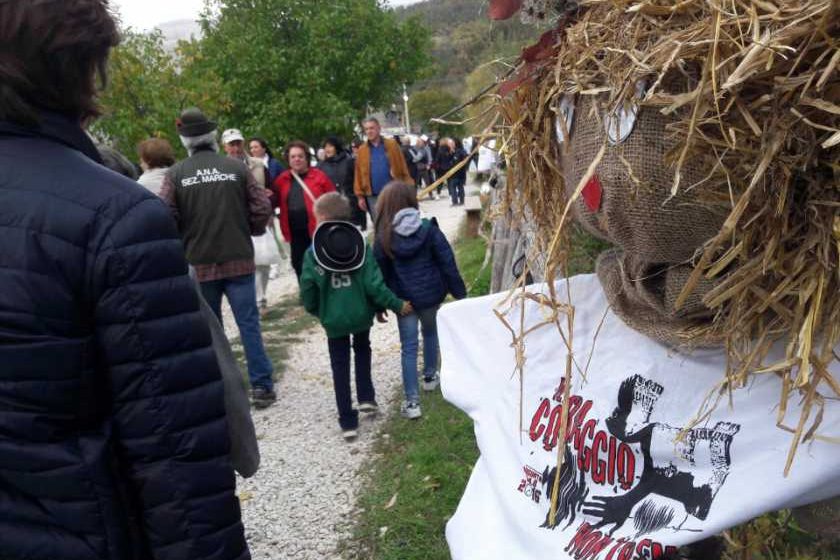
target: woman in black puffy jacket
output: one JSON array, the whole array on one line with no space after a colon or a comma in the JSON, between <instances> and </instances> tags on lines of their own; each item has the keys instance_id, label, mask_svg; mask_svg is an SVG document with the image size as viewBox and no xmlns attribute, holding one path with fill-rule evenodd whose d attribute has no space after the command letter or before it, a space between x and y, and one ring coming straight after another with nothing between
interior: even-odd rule
<instances>
[{"instance_id":1,"label":"woman in black puffy jacket","mask_svg":"<svg viewBox=\"0 0 840 560\"><path fill-rule=\"evenodd\" d=\"M364 231L366 227L366 213L359 208L357 198L353 190L354 182L355 162L351 155L345 150L341 141L336 137L329 137L324 140L322 146L327 157L316 166L327 175L335 186L337 191L349 201L352 211L352 221Z\"/></svg>"}]
</instances>

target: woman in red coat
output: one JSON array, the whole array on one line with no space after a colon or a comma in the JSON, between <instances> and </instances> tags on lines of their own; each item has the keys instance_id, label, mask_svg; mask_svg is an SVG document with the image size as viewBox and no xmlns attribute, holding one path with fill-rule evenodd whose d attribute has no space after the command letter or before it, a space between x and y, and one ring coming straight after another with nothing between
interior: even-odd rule
<instances>
[{"instance_id":1,"label":"woman in red coat","mask_svg":"<svg viewBox=\"0 0 840 560\"><path fill-rule=\"evenodd\" d=\"M276 178L273 185L276 191L280 215L281 230L284 237L291 245L291 260L296 276L300 277L302 263L305 252L311 244L312 236L317 225L313 211L314 201L322 195L337 190L325 173L316 168L311 168L309 164L309 146L303 141L291 141L284 150L289 167Z\"/></svg>"}]
</instances>

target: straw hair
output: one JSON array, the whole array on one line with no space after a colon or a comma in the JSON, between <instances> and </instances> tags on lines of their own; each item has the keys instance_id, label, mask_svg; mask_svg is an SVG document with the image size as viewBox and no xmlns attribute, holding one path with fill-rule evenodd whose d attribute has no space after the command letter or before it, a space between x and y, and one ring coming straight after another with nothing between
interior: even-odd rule
<instances>
[{"instance_id":1,"label":"straw hair","mask_svg":"<svg viewBox=\"0 0 840 560\"><path fill-rule=\"evenodd\" d=\"M701 422L729 391L744 387L752 375L771 373L784 379L776 425L794 434L785 470L789 471L799 445L811 439L839 442L838 435L820 432L821 410L826 398L840 397L840 385L828 374L840 336L840 110L840 5L834 0L682 0L580 0L580 10L559 20L557 29L537 50L526 53L507 95L503 84L497 102L504 119L503 144L510 166L505 206L526 213L538 226L548 282L566 274L570 214L581 192L604 158L606 144L593 154L579 181L572 185L562 163L568 160L568 142L557 143L556 116L561 97L572 94L589 102L600 116L633 104L669 117L665 135L673 146L660 165L667 166L671 197L697 190L712 204L724 205L721 229L684 263L692 268L674 304L679 310L703 284L702 299L710 319L673 334L687 346L715 344L724 347L729 361L719 385L713 389L694 423ZM644 187L644 174L624 160L633 188ZM787 349L783 361L765 364L768 352L775 343ZM802 414L791 423L785 416L789 403L803 401ZM688 181L690 166L704 170L700 181ZM636 90L640 80L648 85L641 99Z\"/></svg>"}]
</instances>

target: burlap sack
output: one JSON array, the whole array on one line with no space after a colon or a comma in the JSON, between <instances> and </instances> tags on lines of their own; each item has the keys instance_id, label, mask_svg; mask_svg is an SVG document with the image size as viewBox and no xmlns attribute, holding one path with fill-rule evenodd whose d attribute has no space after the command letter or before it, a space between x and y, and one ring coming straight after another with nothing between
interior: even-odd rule
<instances>
[{"instance_id":1,"label":"burlap sack","mask_svg":"<svg viewBox=\"0 0 840 560\"><path fill-rule=\"evenodd\" d=\"M702 182L708 172L695 161L690 161L683 170L683 187L671 198L674 170L667 162L677 143L667 126L670 120L653 107L641 107L638 111L634 129L624 141L615 145L609 144L595 172L602 189L600 207L590 209L581 197L574 204L574 216L587 231L613 244L617 248L599 258L597 272L611 305L618 315L635 329L660 341L677 344L679 332L707 319L711 312L702 303L702 294L712 287L711 283L701 283L683 309L675 311L674 303L692 270L691 260L704 243L719 231L726 216L726 208L717 205L715 199ZM569 191L576 187L606 140L604 124L606 110L598 104L602 99L585 96L578 98L569 144L560 157Z\"/></svg>"},{"instance_id":2,"label":"burlap sack","mask_svg":"<svg viewBox=\"0 0 840 560\"><path fill-rule=\"evenodd\" d=\"M681 346L683 341L678 334L711 319L711 311L702 302L703 295L715 286L703 278L679 311L675 309L675 302L693 269L691 260L707 240L718 233L728 213L726 202L715 198L714 186L702 183L709 171L696 160L689 160L683 170L682 186L677 195L670 198L675 169L666 162L677 142L667 129L669 119L653 108L643 107L638 112L634 130L623 143L609 145L596 171L602 190L600 208L590 209L581 198L573 206L575 218L587 231L613 244L615 248L600 255L596 267L597 274L613 311L633 329L671 346ZM584 97L578 100L569 144L562 153L561 159L568 190L574 189L605 142L604 111L598 107L597 99ZM803 529L828 542L840 544L840 497L792 510L794 517Z\"/></svg>"}]
</instances>

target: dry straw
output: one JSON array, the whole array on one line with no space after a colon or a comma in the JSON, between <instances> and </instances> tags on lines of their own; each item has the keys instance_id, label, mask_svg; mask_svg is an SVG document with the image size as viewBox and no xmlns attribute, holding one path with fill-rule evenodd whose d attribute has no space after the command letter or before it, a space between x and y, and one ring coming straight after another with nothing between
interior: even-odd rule
<instances>
[{"instance_id":1,"label":"dry straw","mask_svg":"<svg viewBox=\"0 0 840 560\"><path fill-rule=\"evenodd\" d=\"M673 170L672 193L697 188L728 201L729 214L718 234L695 255L693 272L680 298L679 306L703 277L716 283L702 300L715 314L708 324L675 334L687 344L723 344L728 355L727 370L694 421L699 424L731 391L745 386L752 375L776 374L783 379L776 425L794 434L784 472L788 473L799 445L813 439L840 442L819 429L826 398L840 398L840 386L829 373L829 365L840 358L833 350L840 340L840 35L840 3L836 0L581 0L578 13L561 21L549 47L525 57L519 68L518 87L497 97L503 118L503 147L510 164L507 199L510 208L523 201L541 233L541 246L547 257L546 281L566 275L569 209L588 179L566 186L555 129L555 109L563 95L593 96L603 113L630 102L641 79L650 85L640 103L673 117L667 129L677 143L666 164ZM683 167L689 162L702 162L708 174L701 184L685 185ZM676 73L692 77L693 90L669 91L667 77ZM785 359L768 364L767 353L775 343L785 346ZM789 426L785 421L790 402L803 402L801 415ZM595 172L602 150L589 168Z\"/></svg>"}]
</instances>

